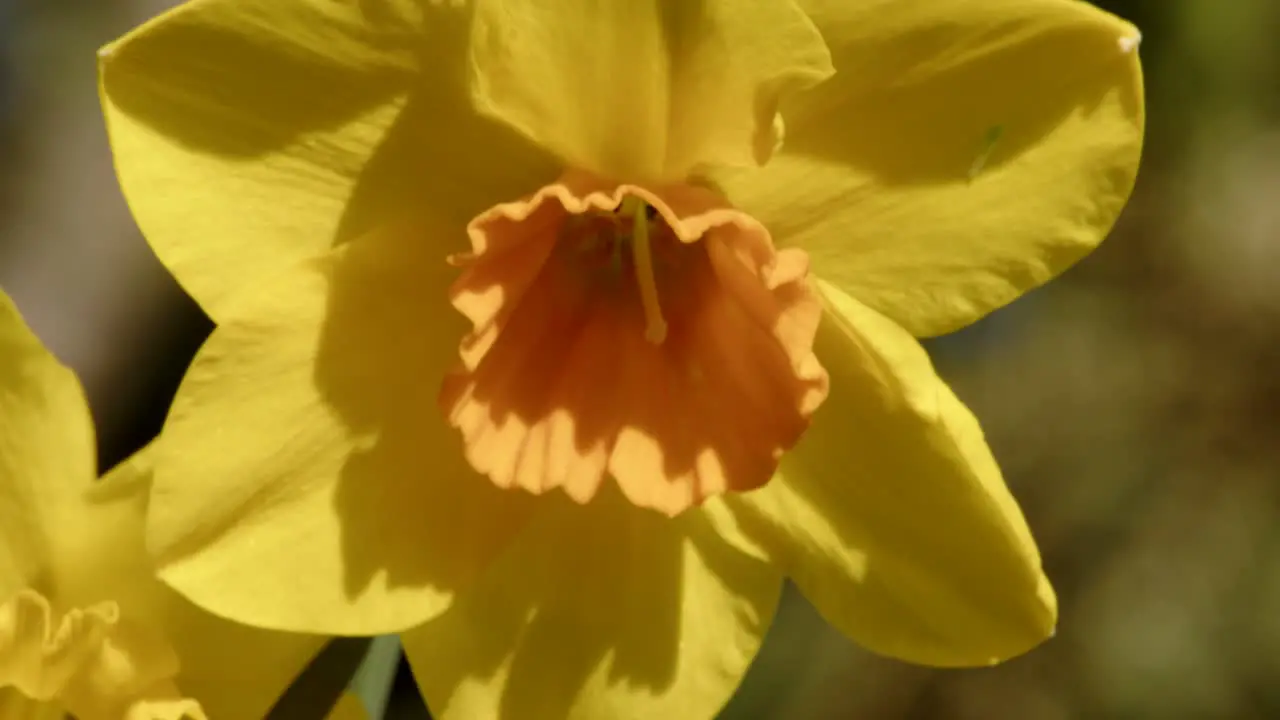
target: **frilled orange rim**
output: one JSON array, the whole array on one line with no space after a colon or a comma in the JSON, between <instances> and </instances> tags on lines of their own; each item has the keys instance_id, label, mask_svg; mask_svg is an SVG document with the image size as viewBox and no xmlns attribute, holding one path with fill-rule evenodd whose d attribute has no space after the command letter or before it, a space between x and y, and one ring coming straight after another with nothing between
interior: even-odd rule
<instances>
[{"instance_id":1,"label":"frilled orange rim","mask_svg":"<svg viewBox=\"0 0 1280 720\"><path fill-rule=\"evenodd\" d=\"M472 252L452 259L465 268L450 291L452 305L474 325L460 345L461 366L445 380L439 401L451 424L461 431L468 462L499 486L541 493L559 486L578 502L588 502L611 475L632 503L675 515L715 494L761 487L773 476L782 453L796 444L827 393L828 377L811 349L821 315L820 300L809 282L808 257L799 249L776 250L765 226L730 205L710 189L689 184L654 187L611 183L581 172L570 172L523 200L494 206L468 225Z\"/></svg>"}]
</instances>

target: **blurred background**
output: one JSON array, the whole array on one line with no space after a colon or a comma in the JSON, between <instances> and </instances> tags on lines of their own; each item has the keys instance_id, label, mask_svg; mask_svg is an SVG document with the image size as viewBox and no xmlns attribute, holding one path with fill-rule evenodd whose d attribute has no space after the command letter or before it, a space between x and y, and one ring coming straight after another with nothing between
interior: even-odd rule
<instances>
[{"instance_id":1,"label":"blurred background","mask_svg":"<svg viewBox=\"0 0 1280 720\"><path fill-rule=\"evenodd\" d=\"M800 597L789 593L759 660L723 717L951 720L1055 720L1069 718L1280 718L1280 351L1280 31L1280 3L1275 0L1113 0L1098 3L1142 28L1149 117L1147 149L1136 193L1110 240L1061 279L962 333L929 344L940 370L979 417L1036 534L1061 602L1060 635L1039 650L995 669L937 672L871 656L828 629ZM47 344L82 375L98 423L101 464L109 467L155 434L184 367L211 326L154 260L128 215L114 178L96 95L94 54L97 47L171 4L165 0L0 0L0 279ZM388 718L427 718L406 673L397 677ZM329 654L329 678L351 672L363 646Z\"/></svg>"}]
</instances>

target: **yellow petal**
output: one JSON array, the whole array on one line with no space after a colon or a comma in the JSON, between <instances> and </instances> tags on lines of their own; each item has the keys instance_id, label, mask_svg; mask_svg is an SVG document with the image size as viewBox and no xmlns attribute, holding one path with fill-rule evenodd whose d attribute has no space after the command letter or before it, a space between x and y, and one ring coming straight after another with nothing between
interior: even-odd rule
<instances>
[{"instance_id":1,"label":"yellow petal","mask_svg":"<svg viewBox=\"0 0 1280 720\"><path fill-rule=\"evenodd\" d=\"M51 538L67 506L76 504L78 495L94 478L96 461L92 423L81 386L71 371L61 365L25 325L14 303L0 291L0 599L33 582L49 558Z\"/></svg>"},{"instance_id":2,"label":"yellow petal","mask_svg":"<svg viewBox=\"0 0 1280 720\"><path fill-rule=\"evenodd\" d=\"M32 698L54 702L86 720L114 720L122 716L125 706L177 673L178 662L164 637L153 600L165 590L152 575L142 547L142 511L145 492L134 493L132 508L125 502L101 502L90 497L98 490L105 490L110 483L91 484L88 475L80 485L62 483L61 499L51 511L35 515L45 539L46 554L30 586L0 601L0 685L12 684Z\"/></svg>"},{"instance_id":3,"label":"yellow petal","mask_svg":"<svg viewBox=\"0 0 1280 720\"><path fill-rule=\"evenodd\" d=\"M831 75L830 58L816 30L792 0L640 0L605 4L589 0L478 0L471 55L474 99L478 107L553 151L569 165L621 181L681 180L692 168L703 163L749 165L766 160L777 142L775 119L779 97Z\"/></svg>"},{"instance_id":4,"label":"yellow petal","mask_svg":"<svg viewBox=\"0 0 1280 720\"><path fill-rule=\"evenodd\" d=\"M167 720L184 708L192 710L192 720L206 720L197 701L182 696L170 682L178 669L178 660L164 638L154 618L129 618L122 616L97 650L84 662L57 698L74 716L83 720L115 720L123 715L133 720Z\"/></svg>"},{"instance_id":5,"label":"yellow petal","mask_svg":"<svg viewBox=\"0 0 1280 720\"><path fill-rule=\"evenodd\" d=\"M156 19L102 49L100 56L101 97L121 186L140 227L161 260L215 320L220 320L229 296L343 240L359 235L388 208L431 201L465 220L488 205L537 187L555 174L549 162L497 126L481 121L468 104L459 76L465 60L466 25L463 10L448 3L382 0L376 3L299 0L247 3L236 0L193 0Z\"/></svg>"},{"instance_id":6,"label":"yellow petal","mask_svg":"<svg viewBox=\"0 0 1280 720\"><path fill-rule=\"evenodd\" d=\"M94 487L89 499L91 509L101 515L111 514L118 518L124 541L100 542L99 547L113 549L83 556L105 569L95 573L88 562L81 562L61 573L58 585L65 594L109 591L118 599L124 620L144 624L163 638L165 649L175 656L171 687L152 687L140 696L131 710L141 719L179 717L197 701L211 718L260 718L267 712L324 644L324 637L261 630L230 622L197 608L155 578L144 546L144 523L155 455L154 445L115 468ZM143 636L135 636L129 648L134 655L157 654L155 639L146 647Z\"/></svg>"},{"instance_id":7,"label":"yellow petal","mask_svg":"<svg viewBox=\"0 0 1280 720\"><path fill-rule=\"evenodd\" d=\"M584 507L557 495L543 498L535 520L484 580L444 615L402 636L407 654L431 711L439 718L520 718L524 720L690 718L712 718L733 692L755 654L774 612L782 582L774 567L731 549L691 516L673 520L631 505L611 486Z\"/></svg>"},{"instance_id":8,"label":"yellow petal","mask_svg":"<svg viewBox=\"0 0 1280 720\"><path fill-rule=\"evenodd\" d=\"M368 720L369 716L359 697L352 693L348 692L343 694L328 715L326 720Z\"/></svg>"},{"instance_id":9,"label":"yellow petal","mask_svg":"<svg viewBox=\"0 0 1280 720\"><path fill-rule=\"evenodd\" d=\"M816 273L919 336L938 335L961 327L1055 276L1095 247L1108 232L1127 199L1136 176L1143 136L1143 101L1137 30L1119 19L1076 0L921 0L916 2L804 0L832 50L838 76L803 96L787 113L787 145L763 171L718 178L734 203L768 225L779 245L800 245L810 253Z\"/></svg>"},{"instance_id":10,"label":"yellow petal","mask_svg":"<svg viewBox=\"0 0 1280 720\"><path fill-rule=\"evenodd\" d=\"M180 670L174 681L181 695L197 700L211 718L256 718L263 717L323 646L326 639L316 636L258 629L225 620L199 609L170 589L164 597L164 625L167 636L180 661Z\"/></svg>"},{"instance_id":11,"label":"yellow petal","mask_svg":"<svg viewBox=\"0 0 1280 720\"><path fill-rule=\"evenodd\" d=\"M825 284L828 311L814 348L831 375L831 392L804 439L783 461L779 478L758 492L724 498L736 512L740 531L769 551L832 624L871 650L913 662L941 666L983 665L1022 653L1051 635L1056 618L1056 602L1021 512L1005 485L976 420L934 373L925 352L903 328Z\"/></svg>"},{"instance_id":12,"label":"yellow petal","mask_svg":"<svg viewBox=\"0 0 1280 720\"><path fill-rule=\"evenodd\" d=\"M86 482L77 496L63 508L56 524L49 527L51 553L45 565L43 579L61 606L85 606L106 601L119 604L125 616L149 618L156 612L163 586L156 581L143 541L147 486L143 475L148 453L144 451L123 462L96 483Z\"/></svg>"},{"instance_id":13,"label":"yellow petal","mask_svg":"<svg viewBox=\"0 0 1280 720\"><path fill-rule=\"evenodd\" d=\"M446 290L456 270L448 265L432 231L372 235L300 265L243 296L200 351L178 393L161 438L150 514L149 541L165 580L200 605L231 618L263 627L343 634L381 634L418 624L441 610L519 526L519 513L530 498L501 491L469 469L435 402L442 376L457 359L457 342L464 332L463 320L447 303Z\"/></svg>"}]
</instances>

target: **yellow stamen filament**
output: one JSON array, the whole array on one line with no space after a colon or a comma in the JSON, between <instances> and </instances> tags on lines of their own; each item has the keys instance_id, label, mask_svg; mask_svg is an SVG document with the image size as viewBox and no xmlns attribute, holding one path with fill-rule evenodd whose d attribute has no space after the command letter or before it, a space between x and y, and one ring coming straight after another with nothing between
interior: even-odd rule
<instances>
[{"instance_id":1,"label":"yellow stamen filament","mask_svg":"<svg viewBox=\"0 0 1280 720\"><path fill-rule=\"evenodd\" d=\"M662 315L655 278L649 234L649 224L644 201L634 197L629 197L623 200L623 212L631 212L633 219L632 248L635 271L646 321L645 339L654 344L662 344L667 334L667 325Z\"/></svg>"}]
</instances>

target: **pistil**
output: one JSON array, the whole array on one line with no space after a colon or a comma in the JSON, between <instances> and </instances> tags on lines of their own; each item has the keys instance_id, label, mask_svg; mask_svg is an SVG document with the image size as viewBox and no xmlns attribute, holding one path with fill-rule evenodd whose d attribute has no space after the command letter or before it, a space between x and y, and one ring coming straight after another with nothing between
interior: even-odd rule
<instances>
[{"instance_id":1,"label":"pistil","mask_svg":"<svg viewBox=\"0 0 1280 720\"><path fill-rule=\"evenodd\" d=\"M659 304L656 280L654 272L646 203L635 196L629 196L623 200L622 207L625 214L631 214L633 223L632 242L633 264L646 322L645 339L658 346L664 342L668 329Z\"/></svg>"}]
</instances>

